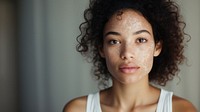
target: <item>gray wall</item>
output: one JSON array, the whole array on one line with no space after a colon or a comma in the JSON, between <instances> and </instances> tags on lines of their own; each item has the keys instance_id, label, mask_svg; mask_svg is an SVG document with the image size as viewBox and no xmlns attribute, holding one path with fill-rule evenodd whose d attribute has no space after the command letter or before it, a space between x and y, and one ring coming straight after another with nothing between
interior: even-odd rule
<instances>
[{"instance_id":1,"label":"gray wall","mask_svg":"<svg viewBox=\"0 0 200 112\"><path fill-rule=\"evenodd\" d=\"M79 53L76 52L75 48L76 42L75 38L80 33L78 29L79 24L83 21L83 12L87 5L89 0L21 0L19 4L19 36L20 62L19 66L20 73L19 77L20 97L20 112L60 112L65 104L67 102L71 99L78 96L85 95L89 93L97 91L98 89L97 83L92 78L90 72L90 66ZM190 34L192 38L187 47L185 54L188 58L187 63L191 66L182 65L180 75L181 81L177 78L169 84L167 85L166 89L174 91L175 94L188 99L200 110L200 87L199 89L200 81L200 43L200 21L200 0L176 0L179 2L183 16L187 23L186 32ZM0 55L1 55L0 78L3 82L1 81L0 90L5 92L2 96L2 91L0 97L5 99L0 99L0 105L13 106L13 108L17 108L16 104L7 103L3 105L1 102L9 101L13 101L17 102L17 92L16 87L13 88L11 92L7 89L15 86L17 81L15 63L15 53L13 41L9 40L7 45L1 43L7 42L8 37L5 41L0 35L1 48ZM6 75L7 81L4 78L4 74L1 70L13 69L11 75ZM13 67L7 66L5 69L5 65L9 61ZM8 46L13 46L11 50ZM4 59L11 60L6 62ZM10 98L9 93L12 93L11 97ZM10 39L15 36L11 35ZM2 56L3 54L7 54L6 56ZM0 31L4 31L1 28ZM7 33L8 35L13 33Z\"/></svg>"},{"instance_id":2,"label":"gray wall","mask_svg":"<svg viewBox=\"0 0 200 112\"><path fill-rule=\"evenodd\" d=\"M78 27L82 20L82 13L85 6L86 2L82 0L81 1L69 0L28 0L22 0L20 4L20 19L21 23L20 40L20 58L21 62L20 75L21 79L20 83L21 91L21 112L57 112L61 111L65 103L72 98L81 95L87 94L92 91L94 91L97 87L96 85L90 76L90 65L86 63L79 53L76 52L75 48L76 40L76 36L80 33Z\"/></svg>"}]
</instances>

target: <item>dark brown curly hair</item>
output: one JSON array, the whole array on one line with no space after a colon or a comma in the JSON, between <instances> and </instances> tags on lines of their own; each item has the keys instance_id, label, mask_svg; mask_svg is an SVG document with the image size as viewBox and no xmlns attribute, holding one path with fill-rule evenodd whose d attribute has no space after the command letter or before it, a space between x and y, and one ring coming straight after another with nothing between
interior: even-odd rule
<instances>
[{"instance_id":1,"label":"dark brown curly hair","mask_svg":"<svg viewBox=\"0 0 200 112\"><path fill-rule=\"evenodd\" d=\"M81 34L77 38L78 43L77 47L77 51L88 58L93 64L93 71L98 80L105 82L109 80L111 76L107 68L105 59L100 56L99 52L99 48L102 48L103 44L103 33L104 27L107 22L112 15L118 11L125 9L131 9L140 12L152 26L154 37L155 43L162 42L162 50L159 56L154 58L153 67L149 74L149 81L159 85L164 86L168 80L172 80L179 70L178 65L182 63L185 58L183 54L184 46L184 38L185 32L184 34L185 23L180 19L182 19L180 15L178 5L174 1L170 0L90 0L89 8L85 10L84 15L85 22L82 23L79 27Z\"/></svg>"}]
</instances>

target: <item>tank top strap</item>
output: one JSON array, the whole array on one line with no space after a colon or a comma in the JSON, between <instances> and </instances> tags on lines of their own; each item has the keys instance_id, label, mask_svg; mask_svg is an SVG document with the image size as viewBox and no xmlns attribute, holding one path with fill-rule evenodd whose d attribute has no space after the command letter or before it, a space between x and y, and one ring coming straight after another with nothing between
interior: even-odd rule
<instances>
[{"instance_id":1,"label":"tank top strap","mask_svg":"<svg viewBox=\"0 0 200 112\"><path fill-rule=\"evenodd\" d=\"M87 103L86 112L102 112L101 109L100 103L100 99L99 92L98 92L94 94L89 94L87 98Z\"/></svg>"},{"instance_id":2,"label":"tank top strap","mask_svg":"<svg viewBox=\"0 0 200 112\"><path fill-rule=\"evenodd\" d=\"M158 103L156 112L172 112L172 100L173 92L171 92L161 89L160 97Z\"/></svg>"}]
</instances>

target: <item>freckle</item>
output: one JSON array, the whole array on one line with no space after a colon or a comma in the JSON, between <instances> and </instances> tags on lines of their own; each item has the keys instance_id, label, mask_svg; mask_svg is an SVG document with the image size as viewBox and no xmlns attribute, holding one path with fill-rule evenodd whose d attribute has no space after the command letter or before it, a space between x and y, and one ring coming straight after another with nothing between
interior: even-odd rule
<instances>
[{"instance_id":1,"label":"freckle","mask_svg":"<svg viewBox=\"0 0 200 112\"><path fill-rule=\"evenodd\" d=\"M152 45L148 47L147 46L146 51L147 51L149 52L145 52L140 55L140 63L143 68L144 66L144 71L147 72L151 72L149 70L151 69L148 67L151 67L153 62L152 57L153 59L153 53L149 51L152 51L154 48L154 46Z\"/></svg>"},{"instance_id":2,"label":"freckle","mask_svg":"<svg viewBox=\"0 0 200 112\"><path fill-rule=\"evenodd\" d=\"M111 52L116 55L120 56L120 48L116 48L111 51Z\"/></svg>"}]
</instances>

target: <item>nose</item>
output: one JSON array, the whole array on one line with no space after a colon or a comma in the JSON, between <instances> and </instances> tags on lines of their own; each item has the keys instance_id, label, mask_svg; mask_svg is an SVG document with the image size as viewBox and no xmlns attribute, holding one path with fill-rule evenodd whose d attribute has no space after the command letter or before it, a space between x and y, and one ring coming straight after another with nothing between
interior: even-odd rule
<instances>
[{"instance_id":1,"label":"nose","mask_svg":"<svg viewBox=\"0 0 200 112\"><path fill-rule=\"evenodd\" d=\"M120 56L122 58L120 59L127 60L133 59L135 54L134 53L134 49L133 45L124 45L121 50Z\"/></svg>"}]
</instances>

